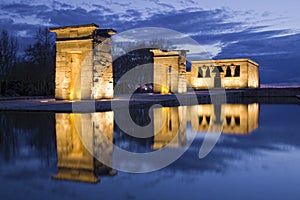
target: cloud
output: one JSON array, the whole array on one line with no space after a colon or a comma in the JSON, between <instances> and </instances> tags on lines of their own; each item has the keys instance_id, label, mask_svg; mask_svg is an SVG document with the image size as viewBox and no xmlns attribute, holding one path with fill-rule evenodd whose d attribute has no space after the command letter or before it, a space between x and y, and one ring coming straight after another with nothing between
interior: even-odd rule
<instances>
[{"instance_id":1,"label":"cloud","mask_svg":"<svg viewBox=\"0 0 300 200\"><path fill-rule=\"evenodd\" d=\"M54 1L46 2L43 6L38 0L28 4L23 1L15 1L18 3L5 3L0 6L0 21L2 29L6 29L14 33L23 41L21 46L27 45L38 26L55 26L75 25L91 23L96 23L100 25L100 28L113 28L119 32L136 28L149 27L160 27L174 30L189 36L206 49L210 57L221 58L248 57L255 59L262 65L262 69L270 68L273 72L271 77L262 74L262 82L278 81L281 68L278 61L272 61L271 57L277 57L274 60L281 58L290 57L294 58L288 60L290 70L300 71L291 65L297 65L298 60L297 55L299 40L299 36L292 29L273 29L272 12L263 12L257 17L255 12L243 11L238 11L224 8L205 10L200 7L195 6L197 2L190 1L186 3L178 1L175 1L171 4L164 0L157 1L149 1L147 5L141 1L125 1L121 3L109 0L101 4L97 2L82 4L83 0L66 1ZM290 74L287 69L285 72L289 80L295 80L295 73ZM276 20L279 23L281 19L277 17Z\"/></svg>"},{"instance_id":2,"label":"cloud","mask_svg":"<svg viewBox=\"0 0 300 200\"><path fill-rule=\"evenodd\" d=\"M43 11L48 9L48 7L43 5L36 5L34 6L26 4L11 4L7 5L3 5L0 9L6 13L13 13L17 14L21 16L29 16L33 15L33 13L32 11L38 12Z\"/></svg>"},{"instance_id":3,"label":"cloud","mask_svg":"<svg viewBox=\"0 0 300 200\"><path fill-rule=\"evenodd\" d=\"M71 5L72 4L62 3L58 1L53 1L52 6L53 9L60 10L68 9L72 9L75 7Z\"/></svg>"},{"instance_id":4,"label":"cloud","mask_svg":"<svg viewBox=\"0 0 300 200\"><path fill-rule=\"evenodd\" d=\"M279 31L275 31L271 32L265 32L249 33L245 35L241 34L238 42L233 43L223 47L221 52L215 57L218 58L243 57L248 57L259 63L261 67L261 79L262 83L274 83L291 82L289 84L300 85L300 81L296 78L299 77L300 71L299 64L298 64L300 60L299 56L300 48L300 34L289 35L281 37L270 37L271 35L275 35L281 32Z\"/></svg>"}]
</instances>

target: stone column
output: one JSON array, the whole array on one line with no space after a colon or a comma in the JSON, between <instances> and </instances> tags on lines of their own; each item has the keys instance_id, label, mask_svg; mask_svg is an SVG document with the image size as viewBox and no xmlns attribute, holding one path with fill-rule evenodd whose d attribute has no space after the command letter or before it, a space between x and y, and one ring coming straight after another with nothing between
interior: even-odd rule
<instances>
[{"instance_id":1,"label":"stone column","mask_svg":"<svg viewBox=\"0 0 300 200\"><path fill-rule=\"evenodd\" d=\"M231 72L231 76L234 77L235 76L235 72L236 66L235 65L231 65L230 68Z\"/></svg>"}]
</instances>

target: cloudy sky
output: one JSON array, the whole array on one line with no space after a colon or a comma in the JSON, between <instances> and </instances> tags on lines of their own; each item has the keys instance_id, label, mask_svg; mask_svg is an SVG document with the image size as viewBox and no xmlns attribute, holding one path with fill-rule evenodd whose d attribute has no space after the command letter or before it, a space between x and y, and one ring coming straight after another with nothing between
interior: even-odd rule
<instances>
[{"instance_id":1,"label":"cloudy sky","mask_svg":"<svg viewBox=\"0 0 300 200\"><path fill-rule=\"evenodd\" d=\"M204 47L213 58L225 58L248 57L259 63L262 83L282 84L286 83L300 85L300 55L300 14L298 10L300 2L295 0L255 0L251 1L229 0L133 0L62 0L58 1L48 0L1 0L0 9L0 29L6 29L19 37L21 43L25 46L32 41L32 36L38 26L44 26L53 27L65 25L73 25L91 23L99 24L101 28L113 28L120 33L136 28L153 27L167 28L187 35Z\"/></svg>"}]
</instances>

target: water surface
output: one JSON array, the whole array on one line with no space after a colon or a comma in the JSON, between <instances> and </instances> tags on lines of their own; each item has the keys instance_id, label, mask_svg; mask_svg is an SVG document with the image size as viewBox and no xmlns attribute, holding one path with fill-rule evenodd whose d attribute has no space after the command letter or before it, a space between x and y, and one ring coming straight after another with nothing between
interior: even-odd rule
<instances>
[{"instance_id":1,"label":"water surface","mask_svg":"<svg viewBox=\"0 0 300 200\"><path fill-rule=\"evenodd\" d=\"M143 126L148 125L152 118L154 125L149 129L156 133L151 137L142 139L128 135L114 122L114 118L118 117L118 113L111 112L79 114L57 113L0 112L1 126L0 131L0 194L3 199L109 199L178 199L182 198L189 199L300 199L299 187L300 183L300 150L299 119L300 109L299 105L289 105L227 104L220 107L207 104L188 107L159 108L149 113L147 109L137 109L130 112L135 123ZM185 148L191 143L184 155L170 165L160 170L148 173L136 174L115 170L108 166L104 165L91 155L91 149L96 157L103 154L101 150L105 149L106 161L110 162L112 166L120 164L115 155L115 148L103 140L111 141L117 146L127 151L141 153L157 151L169 144L171 149ZM221 125L222 133L215 147L204 159L199 159L198 154L205 135L219 129ZM196 133L196 137L193 141L191 135Z\"/></svg>"}]
</instances>

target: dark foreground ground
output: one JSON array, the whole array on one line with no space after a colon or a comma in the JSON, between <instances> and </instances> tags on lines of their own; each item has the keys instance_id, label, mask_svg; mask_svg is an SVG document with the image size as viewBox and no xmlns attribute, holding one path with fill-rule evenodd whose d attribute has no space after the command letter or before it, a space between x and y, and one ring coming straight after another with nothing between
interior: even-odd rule
<instances>
[{"instance_id":1,"label":"dark foreground ground","mask_svg":"<svg viewBox=\"0 0 300 200\"><path fill-rule=\"evenodd\" d=\"M123 95L116 95L114 99L106 99L93 101L89 100L77 101L55 100L53 97L0 97L0 110L39 111L71 112L84 112L103 111L107 111L112 109L111 105L113 104L117 107L128 107L128 104L133 107L140 107L151 106L155 104L158 104L162 106L172 106L187 105L213 103L211 102L212 96L216 99L221 99L220 103L255 103L253 102L264 104L300 104L300 99L295 96L300 95L300 88L260 88L258 89L228 90L217 89L211 90L191 91L186 94L177 95L173 94L164 95L156 94L145 94Z\"/></svg>"}]
</instances>

